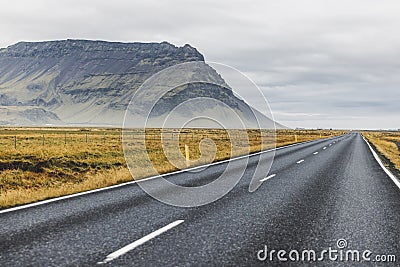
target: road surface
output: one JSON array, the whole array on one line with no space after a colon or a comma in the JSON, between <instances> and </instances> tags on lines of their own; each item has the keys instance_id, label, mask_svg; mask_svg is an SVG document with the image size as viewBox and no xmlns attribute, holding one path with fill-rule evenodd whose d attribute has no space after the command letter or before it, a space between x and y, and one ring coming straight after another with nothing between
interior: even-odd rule
<instances>
[{"instance_id":1,"label":"road surface","mask_svg":"<svg viewBox=\"0 0 400 267\"><path fill-rule=\"evenodd\" d=\"M345 262L346 258L328 259L328 253L320 254L325 249L340 250L346 254L346 250L372 251L365 260L375 261L381 259L392 262L395 255L400 262L400 190L379 165L360 133L351 133L342 136L300 144L277 150L271 171L265 174L262 185L252 194L248 189L255 164L249 164L244 176L232 191L221 199L205 206L194 208L179 208L163 204L147 195L135 184L102 191L13 211L0 213L0 266L256 266L341 265L346 266L359 264ZM208 167L201 175L182 173L171 175L170 179L186 185L204 184L218 176L224 169L224 164L217 164ZM307 258L301 258L303 250L314 250L317 256L316 263ZM398 263L386 262L379 266L397 266ZM375 266L376 262L369 263L364 261L361 266ZM250 156L250 163L257 161L257 156ZM283 249L286 253L281 252L279 259L276 253ZM300 253L298 262L294 250ZM275 254L270 255L271 250L276 250Z\"/></svg>"}]
</instances>

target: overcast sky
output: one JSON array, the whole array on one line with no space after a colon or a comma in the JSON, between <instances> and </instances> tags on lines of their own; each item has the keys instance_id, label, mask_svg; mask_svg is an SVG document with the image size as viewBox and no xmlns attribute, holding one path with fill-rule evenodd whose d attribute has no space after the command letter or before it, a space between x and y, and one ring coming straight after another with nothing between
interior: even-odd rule
<instances>
[{"instance_id":1,"label":"overcast sky","mask_svg":"<svg viewBox=\"0 0 400 267\"><path fill-rule=\"evenodd\" d=\"M14 0L2 2L0 13L0 48L23 40L30 41L76 38L131 42L135 41L152 42L167 41L179 46L188 43L197 48L208 60L230 65L245 73L261 88L270 104L276 120L291 127L365 128L400 128L400 2L385 0L376 1L362 0L303 0L221 1L155 0L139 1L131 0L95 1Z\"/></svg>"}]
</instances>

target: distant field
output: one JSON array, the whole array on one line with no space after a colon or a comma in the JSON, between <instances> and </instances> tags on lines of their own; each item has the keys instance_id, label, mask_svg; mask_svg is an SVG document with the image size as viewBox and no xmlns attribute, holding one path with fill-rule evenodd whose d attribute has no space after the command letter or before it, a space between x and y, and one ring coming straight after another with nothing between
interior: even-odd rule
<instances>
[{"instance_id":1,"label":"distant field","mask_svg":"<svg viewBox=\"0 0 400 267\"><path fill-rule=\"evenodd\" d=\"M380 155L380 156L384 158L384 164L397 174L400 174L400 132L388 132L384 131L380 132L374 131L370 131L366 132L363 132L363 134L368 141L374 145Z\"/></svg>"},{"instance_id":2,"label":"distant field","mask_svg":"<svg viewBox=\"0 0 400 267\"><path fill-rule=\"evenodd\" d=\"M126 164L122 147L122 129L66 128L0 128L0 207L8 207L16 205L107 186L136 179L140 179L155 174L146 167L143 151L134 154L131 159L134 163L134 179L130 174ZM149 129L144 133L134 129L125 136L130 147L134 150L139 147L140 140L145 140L149 157L159 173L167 173L178 169L167 159L173 160L179 168L183 168L229 158L274 147L274 137L273 133L266 131L249 130L245 132L237 130L231 133L231 138L235 140L232 146L227 131L218 129L186 129L180 132L171 129L170 133L163 137L165 147L174 142L179 142L180 151L172 151L168 153L168 159L163 151L159 129ZM343 131L291 130L280 130L276 132L277 147L289 144L343 134ZM185 153L185 145L188 146L189 157L190 161L183 160ZM261 137L268 141L261 148ZM249 139L249 143L243 138L246 134ZM201 147L201 154L199 146L202 139Z\"/></svg>"}]
</instances>

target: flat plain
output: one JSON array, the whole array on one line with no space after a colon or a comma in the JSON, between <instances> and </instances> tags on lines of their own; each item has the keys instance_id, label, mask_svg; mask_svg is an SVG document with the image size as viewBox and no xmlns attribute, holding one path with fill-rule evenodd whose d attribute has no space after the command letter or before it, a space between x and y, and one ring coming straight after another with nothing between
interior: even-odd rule
<instances>
[{"instance_id":1,"label":"flat plain","mask_svg":"<svg viewBox=\"0 0 400 267\"><path fill-rule=\"evenodd\" d=\"M397 175L400 175L400 131L364 131L363 135L374 147L377 151L383 160L384 165Z\"/></svg>"},{"instance_id":2,"label":"flat plain","mask_svg":"<svg viewBox=\"0 0 400 267\"><path fill-rule=\"evenodd\" d=\"M345 131L311 130L276 130L278 131L203 129L170 129L161 131L161 129L147 129L143 131L135 129L123 131L119 129L93 128L9 128L0 128L0 207L4 208L50 198L94 189L151 176L157 173L166 173L189 167L195 166L290 144L334 136L342 134ZM130 172L126 163L122 142L131 151L129 158L132 162Z\"/></svg>"}]
</instances>

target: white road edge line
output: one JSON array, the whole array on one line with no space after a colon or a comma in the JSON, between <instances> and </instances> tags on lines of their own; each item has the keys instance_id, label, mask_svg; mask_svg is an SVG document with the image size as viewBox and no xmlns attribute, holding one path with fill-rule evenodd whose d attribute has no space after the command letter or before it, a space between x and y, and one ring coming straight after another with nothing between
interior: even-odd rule
<instances>
[{"instance_id":1,"label":"white road edge line","mask_svg":"<svg viewBox=\"0 0 400 267\"><path fill-rule=\"evenodd\" d=\"M298 161L295 163L299 164L305 161L303 160L305 159L303 159Z\"/></svg>"},{"instance_id":2,"label":"white road edge line","mask_svg":"<svg viewBox=\"0 0 400 267\"><path fill-rule=\"evenodd\" d=\"M379 164L380 166L391 179L396 185L400 190L400 183L399 179L390 172L383 164L379 157L375 151L371 146L367 140L366 140L364 136L362 136L364 140L367 144L373 155L375 159Z\"/></svg>"},{"instance_id":3,"label":"white road edge line","mask_svg":"<svg viewBox=\"0 0 400 267\"><path fill-rule=\"evenodd\" d=\"M163 233L184 222L184 220L178 220L176 221L171 223L147 235L137 240L106 256L106 257L103 261L99 262L96 263L98 264L104 264L109 262L123 255L139 246Z\"/></svg>"},{"instance_id":4,"label":"white road edge line","mask_svg":"<svg viewBox=\"0 0 400 267\"><path fill-rule=\"evenodd\" d=\"M315 152L312 154L316 155L320 152Z\"/></svg>"},{"instance_id":5,"label":"white road edge line","mask_svg":"<svg viewBox=\"0 0 400 267\"><path fill-rule=\"evenodd\" d=\"M164 174L150 177L144 179L136 180L115 185L96 189L91 190L59 197L53 198L32 203L10 208L2 210L0 210L0 214L2 214L19 210L28 208L42 205L67 199L85 195L103 191L117 188L138 183L139 182L143 182L149 180L171 175L175 174L189 171L214 165L221 164L234 160L238 160L243 158L248 157L279 150L290 147L322 140L327 140L340 137L339 135L334 137L313 140L297 143L276 148L262 151L248 155L245 155L234 158L203 165L181 170L174 172Z\"/></svg>"},{"instance_id":6,"label":"white road edge line","mask_svg":"<svg viewBox=\"0 0 400 267\"><path fill-rule=\"evenodd\" d=\"M269 176L262 179L261 178L260 182L268 181L267 180L272 178L276 176L276 174L271 174L273 175L269 175Z\"/></svg>"}]
</instances>

